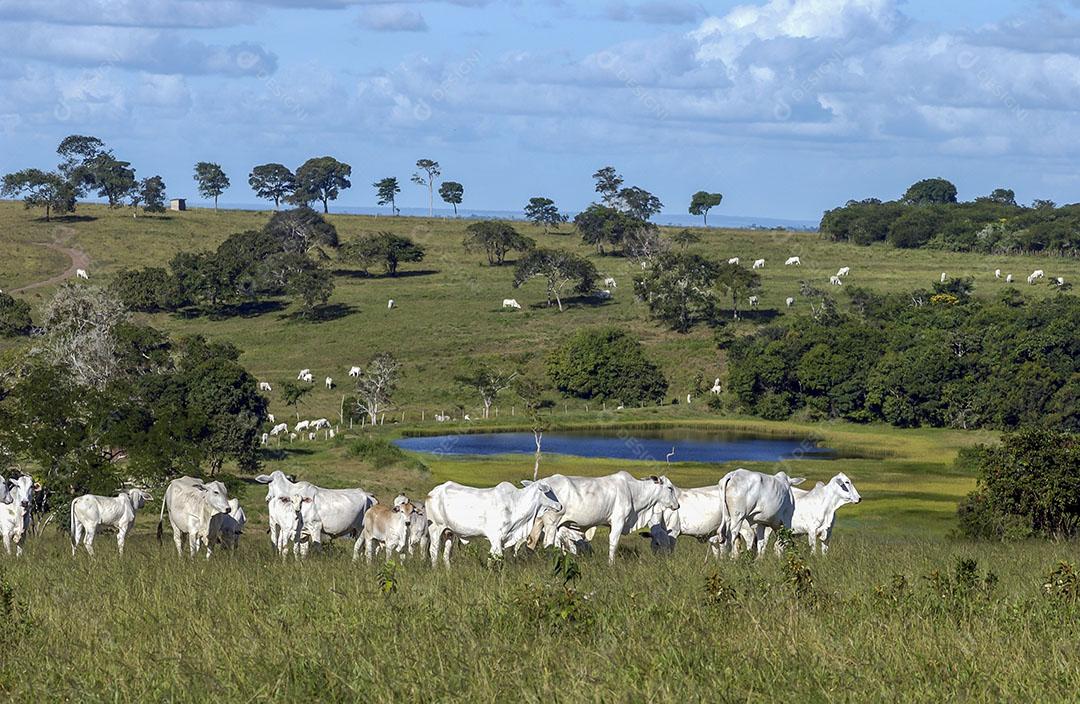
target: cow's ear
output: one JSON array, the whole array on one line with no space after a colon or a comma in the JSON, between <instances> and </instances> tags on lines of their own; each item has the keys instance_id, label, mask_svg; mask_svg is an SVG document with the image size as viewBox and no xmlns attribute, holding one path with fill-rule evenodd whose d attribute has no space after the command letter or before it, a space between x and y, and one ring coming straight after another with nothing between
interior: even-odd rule
<instances>
[{"instance_id":1,"label":"cow's ear","mask_svg":"<svg viewBox=\"0 0 1080 704\"><path fill-rule=\"evenodd\" d=\"M802 484L806 479L803 477L798 477L796 478L789 478L790 485L795 486Z\"/></svg>"},{"instance_id":2,"label":"cow's ear","mask_svg":"<svg viewBox=\"0 0 1080 704\"><path fill-rule=\"evenodd\" d=\"M264 474L260 474L255 477L255 481L259 483L266 484L271 483L272 479L269 475Z\"/></svg>"},{"instance_id":3,"label":"cow's ear","mask_svg":"<svg viewBox=\"0 0 1080 704\"><path fill-rule=\"evenodd\" d=\"M207 488L203 485L202 484L193 485L195 489L202 492L206 492Z\"/></svg>"},{"instance_id":4,"label":"cow's ear","mask_svg":"<svg viewBox=\"0 0 1080 704\"><path fill-rule=\"evenodd\" d=\"M524 480L520 480L520 484L524 487L526 487L532 484L532 480L522 479Z\"/></svg>"}]
</instances>

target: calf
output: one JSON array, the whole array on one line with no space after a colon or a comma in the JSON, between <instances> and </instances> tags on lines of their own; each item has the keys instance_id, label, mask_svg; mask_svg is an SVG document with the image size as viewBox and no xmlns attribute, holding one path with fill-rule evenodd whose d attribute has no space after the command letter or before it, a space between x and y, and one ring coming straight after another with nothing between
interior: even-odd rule
<instances>
[{"instance_id":1,"label":"calf","mask_svg":"<svg viewBox=\"0 0 1080 704\"><path fill-rule=\"evenodd\" d=\"M227 513L216 514L212 520L216 522L215 531L218 537L218 541L225 549L234 550L238 547L240 536L246 523L246 515L236 498L229 498L228 503L231 510Z\"/></svg>"},{"instance_id":2,"label":"calf","mask_svg":"<svg viewBox=\"0 0 1080 704\"><path fill-rule=\"evenodd\" d=\"M414 507L407 499L402 503L396 503L392 507L380 504L371 507L364 515L362 532L354 543L353 560L357 560L363 547L366 560L370 565L377 546L385 547L387 560L397 553L403 557L404 551L407 547L410 528Z\"/></svg>"},{"instance_id":3,"label":"calf","mask_svg":"<svg viewBox=\"0 0 1080 704\"><path fill-rule=\"evenodd\" d=\"M70 509L70 523L72 556L75 556L80 542L84 543L87 554L94 555L93 542L98 529L103 525L117 529L117 544L119 555L123 555L126 538L134 523L136 511L144 507L147 501L152 499L150 494L140 489L131 489L119 493L116 497L107 497L87 494L73 499Z\"/></svg>"}]
</instances>

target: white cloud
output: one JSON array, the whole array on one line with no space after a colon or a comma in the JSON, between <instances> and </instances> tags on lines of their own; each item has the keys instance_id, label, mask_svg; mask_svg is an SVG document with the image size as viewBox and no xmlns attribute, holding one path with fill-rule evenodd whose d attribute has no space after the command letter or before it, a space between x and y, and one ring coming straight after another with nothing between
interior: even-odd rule
<instances>
[{"instance_id":1,"label":"white cloud","mask_svg":"<svg viewBox=\"0 0 1080 704\"><path fill-rule=\"evenodd\" d=\"M361 27L374 31L407 32L422 32L428 29L426 22L422 14L417 10L399 5L378 5L363 9L358 17L358 22Z\"/></svg>"}]
</instances>

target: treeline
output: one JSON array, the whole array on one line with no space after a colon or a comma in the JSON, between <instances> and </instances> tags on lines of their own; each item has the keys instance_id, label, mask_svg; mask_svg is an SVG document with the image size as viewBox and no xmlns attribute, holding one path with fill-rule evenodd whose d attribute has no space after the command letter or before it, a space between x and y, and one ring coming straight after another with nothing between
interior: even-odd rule
<instances>
[{"instance_id":1,"label":"treeline","mask_svg":"<svg viewBox=\"0 0 1080 704\"><path fill-rule=\"evenodd\" d=\"M839 313L834 305L826 305L819 316L780 321L743 338L725 341L730 347L730 391L738 408L771 419L784 419L796 414L810 419L839 418L859 422L882 421L899 427L1014 428L1039 427L1080 431L1080 336L1080 299L1064 293L1032 303L1014 289L1007 289L996 301L984 302L970 298L971 281L959 280L949 291L919 292L909 295L881 295L857 288L848 289L853 313Z\"/></svg>"},{"instance_id":2,"label":"treeline","mask_svg":"<svg viewBox=\"0 0 1080 704\"><path fill-rule=\"evenodd\" d=\"M1037 200L1030 206L1017 205L1014 192L1008 189L996 189L989 195L967 202L957 202L956 186L943 179L928 179L912 185L899 200L883 202L874 198L858 201L850 201L844 206L825 212L820 224L820 233L831 240L866 245L882 241L901 248L935 248L955 251L1006 254L1041 252L1057 254L1073 254L1080 250L1080 204L1058 206L1051 201Z\"/></svg>"}]
</instances>

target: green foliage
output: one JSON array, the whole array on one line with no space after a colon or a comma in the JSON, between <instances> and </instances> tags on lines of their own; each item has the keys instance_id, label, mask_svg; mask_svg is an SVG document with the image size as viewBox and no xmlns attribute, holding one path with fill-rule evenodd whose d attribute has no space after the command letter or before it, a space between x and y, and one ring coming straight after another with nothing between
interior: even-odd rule
<instances>
[{"instance_id":1,"label":"green foliage","mask_svg":"<svg viewBox=\"0 0 1080 704\"><path fill-rule=\"evenodd\" d=\"M559 225L568 220L568 216L560 213L553 200L545 197L532 197L524 210L525 219L537 225L543 225L545 234L551 229L559 230Z\"/></svg>"},{"instance_id":2,"label":"green foliage","mask_svg":"<svg viewBox=\"0 0 1080 704\"><path fill-rule=\"evenodd\" d=\"M399 577L400 565L392 559L387 559L379 568L376 574L376 584L380 593L384 596L388 597L398 592L400 579Z\"/></svg>"},{"instance_id":3,"label":"green foliage","mask_svg":"<svg viewBox=\"0 0 1080 704\"><path fill-rule=\"evenodd\" d=\"M648 221L652 216L661 212L663 205L659 198L644 189L635 186L620 190L618 197L626 213L632 217L642 221Z\"/></svg>"},{"instance_id":4,"label":"green foliage","mask_svg":"<svg viewBox=\"0 0 1080 704\"><path fill-rule=\"evenodd\" d=\"M279 206L281 201L289 198L296 189L296 178L292 171L282 164L276 163L270 163L254 166L249 175L248 183L257 197L273 201L275 211Z\"/></svg>"},{"instance_id":5,"label":"green foliage","mask_svg":"<svg viewBox=\"0 0 1080 704\"><path fill-rule=\"evenodd\" d=\"M648 306L651 317L661 321L677 332L688 332L696 323L712 321L715 315L715 295L713 289L722 268L720 264L699 255L664 253L652 260L651 265L634 279L634 294Z\"/></svg>"},{"instance_id":6,"label":"green foliage","mask_svg":"<svg viewBox=\"0 0 1080 704\"><path fill-rule=\"evenodd\" d=\"M32 329L31 308L28 302L13 297L5 293L0 292L0 337L12 337L29 335Z\"/></svg>"},{"instance_id":7,"label":"green foliage","mask_svg":"<svg viewBox=\"0 0 1080 704\"><path fill-rule=\"evenodd\" d=\"M359 264L365 269L376 264L381 264L390 276L396 276L400 263L413 263L423 261L425 254L425 248L407 237L383 231L375 234L365 235L358 239L347 242L341 249L341 259Z\"/></svg>"},{"instance_id":8,"label":"green foliage","mask_svg":"<svg viewBox=\"0 0 1080 704\"><path fill-rule=\"evenodd\" d=\"M378 205L390 205L394 215L399 215L399 210L396 206L396 196L401 190L397 177L387 177L377 181L372 184L376 190L377 202Z\"/></svg>"},{"instance_id":9,"label":"green foliage","mask_svg":"<svg viewBox=\"0 0 1080 704\"><path fill-rule=\"evenodd\" d=\"M138 201L141 202L144 212L153 213L161 213L165 212L165 196L166 186L161 176L157 175L142 180L139 184L137 195Z\"/></svg>"},{"instance_id":10,"label":"green foliage","mask_svg":"<svg viewBox=\"0 0 1080 704\"><path fill-rule=\"evenodd\" d=\"M710 606L723 607L727 607L734 606L737 602L738 595L736 589L718 572L714 571L706 578L704 587L705 595L705 603Z\"/></svg>"},{"instance_id":11,"label":"green foliage","mask_svg":"<svg viewBox=\"0 0 1080 704\"><path fill-rule=\"evenodd\" d=\"M902 199L908 205L926 205L950 203L955 203L957 199L957 187L950 182L941 178L932 178L919 181L909 187Z\"/></svg>"},{"instance_id":12,"label":"green foliage","mask_svg":"<svg viewBox=\"0 0 1080 704\"><path fill-rule=\"evenodd\" d=\"M671 236L671 241L675 244L679 245L684 250L689 246L697 243L701 241L701 236L695 233L688 228L683 228Z\"/></svg>"},{"instance_id":13,"label":"green foliage","mask_svg":"<svg viewBox=\"0 0 1080 704\"><path fill-rule=\"evenodd\" d=\"M433 198L434 186L438 178L441 174L441 168L438 162L434 160L426 158L421 158L416 163L417 170L411 177L411 181L416 184L427 188L429 192L429 216L433 215Z\"/></svg>"},{"instance_id":14,"label":"green foliage","mask_svg":"<svg viewBox=\"0 0 1080 704\"><path fill-rule=\"evenodd\" d=\"M606 245L616 249L621 248L624 242L631 233L646 226L644 220L612 207L604 205L592 204L585 210L574 217L574 223L581 235L584 242L596 247L598 253L604 254Z\"/></svg>"},{"instance_id":15,"label":"green foliage","mask_svg":"<svg viewBox=\"0 0 1080 704\"><path fill-rule=\"evenodd\" d=\"M692 215L702 215L704 223L707 227L707 214L710 209L720 205L724 196L719 193L711 193L704 191L698 191L692 196L688 211Z\"/></svg>"},{"instance_id":16,"label":"green foliage","mask_svg":"<svg viewBox=\"0 0 1080 704\"><path fill-rule=\"evenodd\" d=\"M457 205L462 204L464 188L462 184L452 181L444 181L439 189L439 194L443 201L453 206L455 217L457 214Z\"/></svg>"},{"instance_id":17,"label":"green foliage","mask_svg":"<svg viewBox=\"0 0 1080 704\"><path fill-rule=\"evenodd\" d=\"M262 230L280 242L282 250L290 253L305 254L314 249L321 252L322 248L336 249L339 245L339 238L335 227L320 214L305 205L293 209L276 212Z\"/></svg>"},{"instance_id":18,"label":"green foliage","mask_svg":"<svg viewBox=\"0 0 1080 704\"><path fill-rule=\"evenodd\" d=\"M559 550L553 550L552 567L553 576L557 579L561 578L565 588L580 578L581 574L581 568L576 558L572 553Z\"/></svg>"},{"instance_id":19,"label":"green foliage","mask_svg":"<svg viewBox=\"0 0 1080 704\"><path fill-rule=\"evenodd\" d=\"M1052 601L1071 606L1080 603L1080 573L1072 563L1062 560L1057 565L1046 577L1042 586L1044 595Z\"/></svg>"},{"instance_id":20,"label":"green foliage","mask_svg":"<svg viewBox=\"0 0 1080 704\"><path fill-rule=\"evenodd\" d=\"M425 472L429 471L427 466L423 462L402 450L398 446L383 438L375 437L361 437L351 442L347 448L347 454L365 462L380 470L396 467Z\"/></svg>"},{"instance_id":21,"label":"green foliage","mask_svg":"<svg viewBox=\"0 0 1080 704\"><path fill-rule=\"evenodd\" d=\"M979 473L979 486L959 507L960 530L967 536L978 538L1011 539L1037 535L1043 537L1073 537L1080 531L1080 442L1074 434L1040 430L1028 430L1004 436L1000 445L981 446L964 456L966 462L975 464Z\"/></svg>"},{"instance_id":22,"label":"green foliage","mask_svg":"<svg viewBox=\"0 0 1080 704\"><path fill-rule=\"evenodd\" d=\"M579 398L619 401L626 405L642 403L657 403L663 400L668 384L660 368L647 359L639 342L626 332L613 328L578 330L549 355L546 360L547 373L553 385L565 394Z\"/></svg>"},{"instance_id":23,"label":"green foliage","mask_svg":"<svg viewBox=\"0 0 1080 704\"><path fill-rule=\"evenodd\" d=\"M535 240L520 234L508 223L501 221L484 220L467 226L463 244L466 251L482 251L486 254L489 265L500 265L504 263L506 254L512 251L525 252L536 247Z\"/></svg>"},{"instance_id":24,"label":"green foliage","mask_svg":"<svg viewBox=\"0 0 1080 704\"><path fill-rule=\"evenodd\" d=\"M194 177L200 195L206 198L213 198L216 211L219 196L230 187L230 180L219 164L208 162L197 162L194 168Z\"/></svg>"},{"instance_id":25,"label":"green foliage","mask_svg":"<svg viewBox=\"0 0 1080 704\"><path fill-rule=\"evenodd\" d=\"M714 276L715 286L731 298L733 318L738 319L738 311L739 301L761 290L761 279L757 272L740 265L724 262L716 265L716 271Z\"/></svg>"},{"instance_id":26,"label":"green foliage","mask_svg":"<svg viewBox=\"0 0 1080 704\"><path fill-rule=\"evenodd\" d=\"M350 188L351 165L340 162L331 156L323 156L309 159L297 169L295 176L295 188L289 199L296 204L305 206L314 201L323 203L324 213L328 213L328 202L337 198L341 190Z\"/></svg>"},{"instance_id":27,"label":"green foliage","mask_svg":"<svg viewBox=\"0 0 1080 704\"><path fill-rule=\"evenodd\" d=\"M513 287L519 288L533 278L541 278L546 282L547 300L548 307L552 304L552 298L557 303L559 310L563 310L563 297L571 291L586 296L594 291L599 274L592 262L567 250L542 248L532 248L518 260L515 269Z\"/></svg>"},{"instance_id":28,"label":"green foliage","mask_svg":"<svg viewBox=\"0 0 1080 704\"><path fill-rule=\"evenodd\" d=\"M6 174L0 186L0 195L11 197L21 195L26 208L45 207L45 220L49 221L53 214L62 215L74 212L76 205L77 190L70 182L54 172L45 172L38 169L26 169L18 172Z\"/></svg>"},{"instance_id":29,"label":"green foliage","mask_svg":"<svg viewBox=\"0 0 1080 704\"><path fill-rule=\"evenodd\" d=\"M299 406L307 395L310 394L314 387L310 384L306 383L299 383L292 381L285 381L280 386L280 397L283 404L293 409L298 421L299 419Z\"/></svg>"},{"instance_id":30,"label":"green foliage","mask_svg":"<svg viewBox=\"0 0 1080 704\"><path fill-rule=\"evenodd\" d=\"M123 269L115 275L109 285L109 291L119 299L128 310L148 313L173 310L183 305L185 301L177 280L166 269L158 267L149 267L135 270Z\"/></svg>"}]
</instances>

